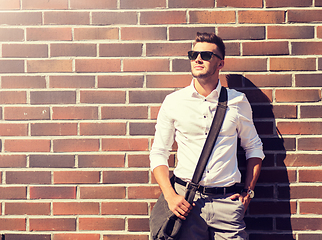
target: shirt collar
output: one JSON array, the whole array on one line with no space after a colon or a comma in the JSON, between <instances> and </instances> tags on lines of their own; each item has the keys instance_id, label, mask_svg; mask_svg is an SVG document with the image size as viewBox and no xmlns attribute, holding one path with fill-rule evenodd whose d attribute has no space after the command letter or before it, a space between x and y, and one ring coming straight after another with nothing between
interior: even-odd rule
<instances>
[{"instance_id":1,"label":"shirt collar","mask_svg":"<svg viewBox=\"0 0 322 240\"><path fill-rule=\"evenodd\" d=\"M198 93L194 86L194 80L193 78L189 87L191 92L191 96L194 97L206 99L207 101L216 102L218 101L219 95L220 92L222 87L221 84L220 80L218 80L218 83L216 89L215 89L206 97L205 97Z\"/></svg>"}]
</instances>

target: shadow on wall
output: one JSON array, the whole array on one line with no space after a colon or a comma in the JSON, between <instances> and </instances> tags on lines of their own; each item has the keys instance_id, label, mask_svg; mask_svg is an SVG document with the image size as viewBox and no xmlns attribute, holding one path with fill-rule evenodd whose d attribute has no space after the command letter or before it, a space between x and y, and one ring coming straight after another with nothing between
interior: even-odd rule
<instances>
[{"instance_id":1,"label":"shadow on wall","mask_svg":"<svg viewBox=\"0 0 322 240\"><path fill-rule=\"evenodd\" d=\"M249 236L249 240L295 240L292 233L291 214L296 212L296 206L291 205L290 198L290 179L284 162L286 155L286 151L295 150L295 142L291 139L283 139L276 128L275 115L278 111L278 117L284 117L279 113L283 110L274 107L271 102L271 99L257 87L250 80L238 74L227 75L225 79L221 79L223 86L227 86L232 89L245 93L252 107L254 123L258 133L262 140L266 157L263 162L261 174L255 189L255 196L250 205L245 216L245 220ZM246 164L245 155L241 147L239 147L238 155L239 167L244 177Z\"/></svg>"}]
</instances>

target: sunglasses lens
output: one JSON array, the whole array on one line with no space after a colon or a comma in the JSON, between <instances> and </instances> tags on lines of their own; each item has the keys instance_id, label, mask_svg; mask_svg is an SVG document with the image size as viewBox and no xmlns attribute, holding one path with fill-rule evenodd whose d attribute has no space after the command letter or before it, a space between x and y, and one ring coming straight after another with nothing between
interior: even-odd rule
<instances>
[{"instance_id":1,"label":"sunglasses lens","mask_svg":"<svg viewBox=\"0 0 322 240\"><path fill-rule=\"evenodd\" d=\"M201 58L206 61L210 60L212 56L213 55L209 52L201 52L200 55L201 53Z\"/></svg>"},{"instance_id":2,"label":"sunglasses lens","mask_svg":"<svg viewBox=\"0 0 322 240\"><path fill-rule=\"evenodd\" d=\"M191 60L195 60L198 56L199 53L198 52L190 51L188 53L188 58Z\"/></svg>"}]
</instances>

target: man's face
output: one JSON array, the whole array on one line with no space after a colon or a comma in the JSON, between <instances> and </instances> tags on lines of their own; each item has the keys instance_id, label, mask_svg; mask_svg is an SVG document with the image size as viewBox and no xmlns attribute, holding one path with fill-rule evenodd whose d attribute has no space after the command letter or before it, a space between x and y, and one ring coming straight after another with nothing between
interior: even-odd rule
<instances>
[{"instance_id":1,"label":"man's face","mask_svg":"<svg viewBox=\"0 0 322 240\"><path fill-rule=\"evenodd\" d=\"M200 53L197 58L195 60L191 60L191 70L193 77L198 78L206 78L211 76L215 74L217 70L221 69L223 67L223 63L224 61L213 55L211 59L207 61L202 59L200 55ZM207 51L212 52L220 56L222 56L216 44L205 42L197 42L192 50L196 51L200 51L198 52Z\"/></svg>"}]
</instances>

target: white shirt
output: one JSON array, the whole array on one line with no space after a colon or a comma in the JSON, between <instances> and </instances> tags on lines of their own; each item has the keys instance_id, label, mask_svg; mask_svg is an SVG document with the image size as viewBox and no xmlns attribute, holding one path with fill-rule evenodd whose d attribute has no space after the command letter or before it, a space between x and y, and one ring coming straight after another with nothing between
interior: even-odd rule
<instances>
[{"instance_id":1,"label":"white shirt","mask_svg":"<svg viewBox=\"0 0 322 240\"><path fill-rule=\"evenodd\" d=\"M219 94L221 89L220 80L217 87L211 94L205 97L200 94L194 89L194 79L190 86L170 94L166 97L161 107L158 115L154 142L150 154L150 165L152 170L158 166L163 165L168 166L168 160L174 140L176 141L178 146L177 155L178 162L174 172L176 176L186 181L190 181L192 177L208 133L217 107ZM228 107L221 130L199 185L210 187L227 187L241 181L241 174L238 168L237 159L237 138L241 138L241 145L244 149L246 153L246 159L254 157L264 159L264 154L262 148L262 142L258 136L252 120L252 111L249 103L244 94L234 90L228 89Z\"/></svg>"}]
</instances>

